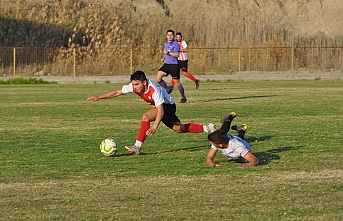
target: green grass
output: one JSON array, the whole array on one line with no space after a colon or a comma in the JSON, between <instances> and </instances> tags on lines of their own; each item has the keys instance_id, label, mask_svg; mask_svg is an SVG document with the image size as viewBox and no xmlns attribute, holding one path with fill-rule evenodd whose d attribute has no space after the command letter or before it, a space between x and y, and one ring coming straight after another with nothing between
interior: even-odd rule
<instances>
[{"instance_id":1,"label":"green grass","mask_svg":"<svg viewBox=\"0 0 343 221\"><path fill-rule=\"evenodd\" d=\"M0 80L0 85L5 85L22 84L55 84L58 82L51 82L45 81L41 79L31 78L27 78L27 79L19 77L20 78L11 78L7 80Z\"/></svg>"},{"instance_id":2,"label":"green grass","mask_svg":"<svg viewBox=\"0 0 343 221\"><path fill-rule=\"evenodd\" d=\"M206 134L176 134L161 124L156 134L146 140L142 156L132 156L125 152L123 146L133 144L140 124L141 116L150 107L133 94L94 103L85 101L87 97L120 88L121 84L76 84L0 85L1 100L0 107L0 220L289 220L343 220L343 162L342 139L343 117L343 81L314 81L219 82L203 82L197 91L190 82L184 82L188 103L178 105L178 115L183 123L192 122L206 124L213 122L219 124L219 118L227 112L236 111L238 115L234 122L250 124L245 138L251 143L254 154L262 161L259 167L242 170L237 168L237 164L227 161L219 153L214 159L222 166L213 168L206 166L205 159L209 146ZM100 155L99 144L104 138L113 138L120 144L118 153L114 158ZM172 95L176 101L180 100L180 94L175 90Z\"/></svg>"}]
</instances>

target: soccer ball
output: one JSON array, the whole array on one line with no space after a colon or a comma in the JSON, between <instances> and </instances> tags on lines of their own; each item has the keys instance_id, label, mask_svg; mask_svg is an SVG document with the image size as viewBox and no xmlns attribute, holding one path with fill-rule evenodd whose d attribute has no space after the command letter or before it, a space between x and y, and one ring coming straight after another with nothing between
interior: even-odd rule
<instances>
[{"instance_id":1,"label":"soccer ball","mask_svg":"<svg viewBox=\"0 0 343 221\"><path fill-rule=\"evenodd\" d=\"M111 157L109 156L114 156L116 153L117 149L117 145L116 141L115 141L112 139L106 139L102 141L100 145L100 150L103 155L107 156Z\"/></svg>"}]
</instances>

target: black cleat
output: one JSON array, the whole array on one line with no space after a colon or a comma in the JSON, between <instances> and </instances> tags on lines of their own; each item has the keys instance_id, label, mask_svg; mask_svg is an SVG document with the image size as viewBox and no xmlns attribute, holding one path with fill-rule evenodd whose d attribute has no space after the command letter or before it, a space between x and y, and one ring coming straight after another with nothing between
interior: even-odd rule
<instances>
[{"instance_id":1,"label":"black cleat","mask_svg":"<svg viewBox=\"0 0 343 221\"><path fill-rule=\"evenodd\" d=\"M199 87L200 81L198 80L195 81L196 87L197 90Z\"/></svg>"},{"instance_id":2,"label":"black cleat","mask_svg":"<svg viewBox=\"0 0 343 221\"><path fill-rule=\"evenodd\" d=\"M168 94L169 94L173 91L174 87L172 86L168 86L169 89Z\"/></svg>"},{"instance_id":3,"label":"black cleat","mask_svg":"<svg viewBox=\"0 0 343 221\"><path fill-rule=\"evenodd\" d=\"M230 128L233 130L236 130L237 132L244 131L244 132L248 130L248 125L247 124L243 124L240 126L234 125Z\"/></svg>"},{"instance_id":4,"label":"black cleat","mask_svg":"<svg viewBox=\"0 0 343 221\"><path fill-rule=\"evenodd\" d=\"M180 103L186 103L187 99L185 98L184 100L183 97L180 101Z\"/></svg>"},{"instance_id":5,"label":"black cleat","mask_svg":"<svg viewBox=\"0 0 343 221\"><path fill-rule=\"evenodd\" d=\"M236 112L232 112L223 116L222 117L220 120L222 124L223 123L227 120L230 115L233 120L237 115L237 113Z\"/></svg>"}]
</instances>

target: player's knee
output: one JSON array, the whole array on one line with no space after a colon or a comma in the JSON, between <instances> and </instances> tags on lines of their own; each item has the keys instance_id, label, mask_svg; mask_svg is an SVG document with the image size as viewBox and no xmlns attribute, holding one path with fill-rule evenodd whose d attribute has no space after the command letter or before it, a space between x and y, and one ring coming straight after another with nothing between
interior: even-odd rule
<instances>
[{"instance_id":1,"label":"player's knee","mask_svg":"<svg viewBox=\"0 0 343 221\"><path fill-rule=\"evenodd\" d=\"M145 121L150 122L150 119L147 114L144 114L142 117L142 121Z\"/></svg>"},{"instance_id":2,"label":"player's knee","mask_svg":"<svg viewBox=\"0 0 343 221\"><path fill-rule=\"evenodd\" d=\"M184 133L185 131L185 129L183 125L174 125L172 129L174 131L178 133Z\"/></svg>"}]
</instances>

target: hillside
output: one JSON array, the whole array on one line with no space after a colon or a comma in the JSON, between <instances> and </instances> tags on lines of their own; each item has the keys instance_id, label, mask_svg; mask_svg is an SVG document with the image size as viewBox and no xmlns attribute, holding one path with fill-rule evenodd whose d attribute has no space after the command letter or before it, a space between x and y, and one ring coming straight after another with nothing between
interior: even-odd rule
<instances>
[{"instance_id":1,"label":"hillside","mask_svg":"<svg viewBox=\"0 0 343 221\"><path fill-rule=\"evenodd\" d=\"M189 45L200 47L259 46L273 42L279 45L323 46L342 45L343 37L343 0L216 0L198 1L164 0L63 0L56 1L52 0L1 0L0 11L0 46L67 46L71 47L76 45L92 47L135 46L161 46L165 40L165 31L170 28L182 32Z\"/></svg>"}]
</instances>

